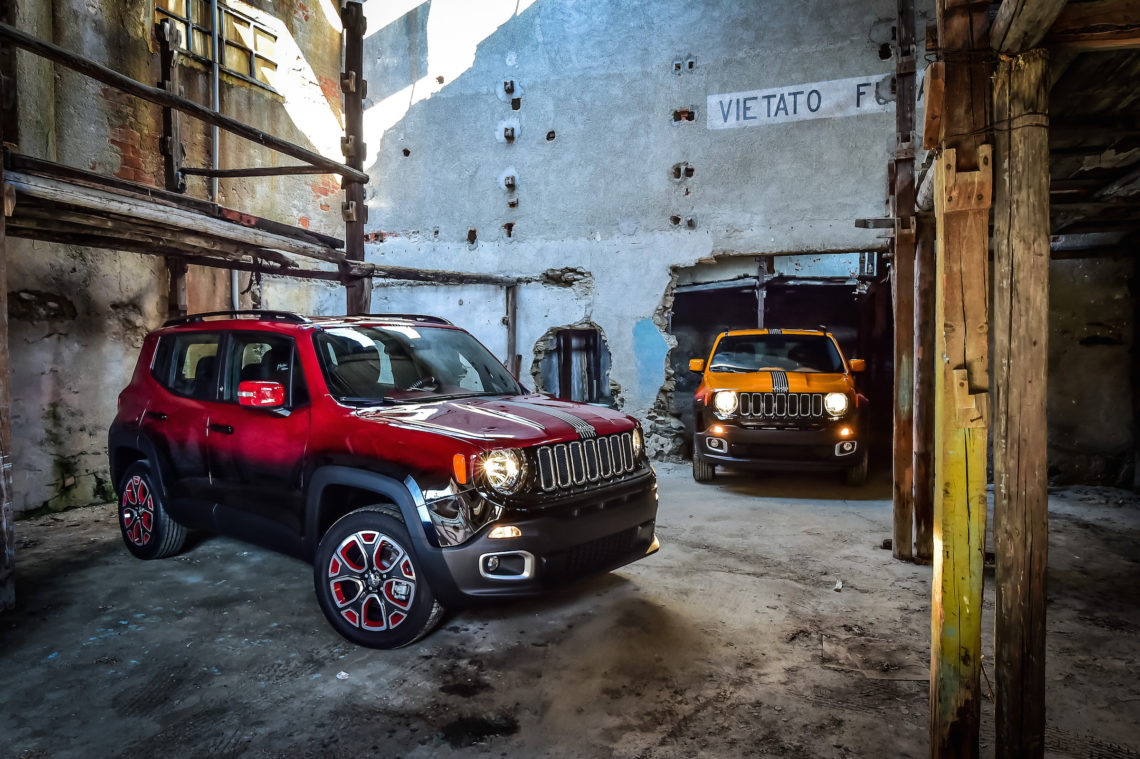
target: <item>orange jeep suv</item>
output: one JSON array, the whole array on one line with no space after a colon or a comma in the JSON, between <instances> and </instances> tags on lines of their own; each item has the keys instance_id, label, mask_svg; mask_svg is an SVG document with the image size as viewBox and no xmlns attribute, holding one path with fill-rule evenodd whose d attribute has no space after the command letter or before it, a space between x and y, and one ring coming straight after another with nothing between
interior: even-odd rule
<instances>
[{"instance_id":1,"label":"orange jeep suv","mask_svg":"<svg viewBox=\"0 0 1140 759\"><path fill-rule=\"evenodd\" d=\"M860 406L867 402L856 390L852 374L864 370L864 360L846 360L833 336L824 330L777 329L751 329L722 332L717 338L708 359L691 359L689 369L704 374L694 396L695 430L693 445L693 476L699 482L712 481L717 466L780 469L817 469L842 471L847 484L862 484L868 472L867 435L860 425Z\"/></svg>"}]
</instances>

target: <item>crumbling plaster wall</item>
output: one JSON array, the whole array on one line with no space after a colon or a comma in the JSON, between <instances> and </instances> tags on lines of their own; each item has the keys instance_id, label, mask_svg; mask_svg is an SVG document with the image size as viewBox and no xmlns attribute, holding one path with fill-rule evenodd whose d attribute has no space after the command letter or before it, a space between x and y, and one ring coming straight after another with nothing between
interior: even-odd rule
<instances>
[{"instance_id":1,"label":"crumbling plaster wall","mask_svg":"<svg viewBox=\"0 0 1140 759\"><path fill-rule=\"evenodd\" d=\"M117 395L130 379L143 335L161 324L167 313L168 278L162 258L7 238L10 331L14 483L17 511L60 508L109 498L112 485L106 470L106 431L115 413ZM22 52L18 53L18 135L5 134L20 153L139 183L162 186L161 110L66 69ZM339 94L340 22L326 17L327 3L303 4L225 0L239 10L265 21L279 35L279 93L274 93L224 75L221 91L222 112L279 136L339 158L339 132L343 127ZM153 4L148 0L16 0L16 22L20 28L148 84L158 80L157 43L153 36ZM311 176L222 181L219 201L239 210L343 236L336 179ZM192 312L229 307L229 272L191 266L189 287ZM220 139L220 165L237 167L292 162L237 137ZM210 133L207 126L184 118L182 133L188 166L208 166ZM209 104L209 78L204 65L187 61L182 69L186 97ZM206 197L205 179L189 178L188 195Z\"/></svg>"},{"instance_id":2,"label":"crumbling plaster wall","mask_svg":"<svg viewBox=\"0 0 1140 759\"><path fill-rule=\"evenodd\" d=\"M626 0L609 3L486 0L475 15L456 0L369 7L365 76L369 83L365 125L370 160L368 260L379 263L521 276L518 343L524 369L532 365L534 344L549 328L591 322L603 329L612 357L611 379L620 386L625 411L648 420L668 383L666 318L674 270L716 257L770 253L867 250L882 246L874 231L855 229L854 218L883 215L886 164L894 133L893 112L725 130L707 129L708 95L865 76L876 81L893 71L894 61L880 58L880 44L889 41L896 6L888 0L838 4L821 0L753 3ZM391 310L430 311L464 324L472 297L481 297L494 315L502 313L502 297L467 287L396 287L377 282L374 303ZM570 288L540 283L544 270L582 267L593 279ZM339 311L344 302L315 295L308 302L317 310ZM678 110L696 110L694 121L673 121ZM692 176L674 174L677 164L692 168Z\"/></svg>"}]
</instances>

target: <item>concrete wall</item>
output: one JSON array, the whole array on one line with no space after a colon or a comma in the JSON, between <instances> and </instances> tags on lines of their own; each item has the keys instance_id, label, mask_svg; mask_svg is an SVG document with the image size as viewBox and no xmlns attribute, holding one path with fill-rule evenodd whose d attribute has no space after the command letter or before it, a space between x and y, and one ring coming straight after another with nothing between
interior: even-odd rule
<instances>
[{"instance_id":1,"label":"concrete wall","mask_svg":"<svg viewBox=\"0 0 1140 759\"><path fill-rule=\"evenodd\" d=\"M167 318L168 276L161 258L8 238L7 255L9 293L14 484L17 511L60 508L110 498L111 486L106 469L106 431L116 411L116 396L129 380L143 335ZM22 52L17 61L18 133L4 135L21 153L136 182L162 186L161 110ZM339 88L340 30L332 3L277 3L261 0L251 5L232 0L232 6L267 23L278 36L279 78L276 94L225 75L221 92L222 112L280 136L338 158L342 126ZM16 0L17 26L148 84L159 79L152 0ZM246 212L343 236L337 180L318 176L221 182L219 201ZM189 289L192 312L229 307L229 275L224 271L191 267ZM219 143L222 167L294 162L235 137L223 136ZM182 133L189 166L208 166L209 129L185 119ZM209 104L209 79L204 65L187 61L182 73L187 97ZM206 197L206 181L190 178L189 195Z\"/></svg>"},{"instance_id":2,"label":"concrete wall","mask_svg":"<svg viewBox=\"0 0 1140 759\"><path fill-rule=\"evenodd\" d=\"M708 114L709 95L773 88L862 77L871 91L895 66L880 56L880 44L890 41L895 7L889 0L841 3L813 0L805 3L656 0L601 2L487 0L476 5L457 0L382 3L371 0L366 45L366 141L369 147L369 260L381 263L519 275L536 280L519 289L519 348L525 373L535 362L535 343L551 328L589 323L601 328L613 359L611 374L626 412L669 426L660 413L671 339L664 330L676 271L702 261L771 253L868 250L883 246L874 231L855 229L854 218L883 215L888 152L893 146L893 104L842 117L714 130L719 113ZM503 343L503 329L470 311L477 300L500 313L502 298L481 288L385 286L377 282L374 309L427 311L473 326L492 350ZM579 268L591 274L569 287L542 283L543 271ZM314 287L313 310L339 310L344 302ZM267 287L266 303L297 302L284 285ZM695 111L695 120L674 120L675 111ZM504 139L503 128L514 128L514 140ZM506 187L505 176L516 177L516 189Z\"/></svg>"},{"instance_id":3,"label":"concrete wall","mask_svg":"<svg viewBox=\"0 0 1140 759\"><path fill-rule=\"evenodd\" d=\"M1050 269L1048 413L1049 471L1051 483L1087 483L1132 487L1135 473L1136 369L1134 321L1136 312L1135 265L1132 260L1088 259L1052 261Z\"/></svg>"}]
</instances>

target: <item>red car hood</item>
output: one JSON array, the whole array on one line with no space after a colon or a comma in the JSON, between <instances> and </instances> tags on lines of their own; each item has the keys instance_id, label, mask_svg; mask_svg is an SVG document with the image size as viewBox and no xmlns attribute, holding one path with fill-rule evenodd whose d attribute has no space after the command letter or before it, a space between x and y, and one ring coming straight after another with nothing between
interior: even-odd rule
<instances>
[{"instance_id":1,"label":"red car hood","mask_svg":"<svg viewBox=\"0 0 1140 759\"><path fill-rule=\"evenodd\" d=\"M635 426L631 418L613 409L585 404L558 400L539 395L506 397L477 397L372 408L355 413L360 419L408 429L415 429L471 441L485 441L492 447L508 446L521 447L627 431Z\"/></svg>"}]
</instances>

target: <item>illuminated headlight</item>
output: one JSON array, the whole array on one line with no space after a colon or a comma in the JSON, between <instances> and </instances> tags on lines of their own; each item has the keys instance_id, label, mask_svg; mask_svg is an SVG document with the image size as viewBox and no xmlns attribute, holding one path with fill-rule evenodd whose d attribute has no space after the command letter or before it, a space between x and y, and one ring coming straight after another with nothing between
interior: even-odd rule
<instances>
[{"instance_id":1,"label":"illuminated headlight","mask_svg":"<svg viewBox=\"0 0 1140 759\"><path fill-rule=\"evenodd\" d=\"M642 432L640 428L634 428L632 435L632 445L635 459L641 456L644 442Z\"/></svg>"},{"instance_id":2,"label":"illuminated headlight","mask_svg":"<svg viewBox=\"0 0 1140 759\"><path fill-rule=\"evenodd\" d=\"M834 416L838 416L843 414L848 410L849 404L849 397L844 393L832 392L825 395L824 400L824 406L828 413Z\"/></svg>"},{"instance_id":3,"label":"illuminated headlight","mask_svg":"<svg viewBox=\"0 0 1140 759\"><path fill-rule=\"evenodd\" d=\"M717 412L723 415L727 415L731 414L735 411L737 404L737 393L733 391L719 391L714 397L714 407Z\"/></svg>"},{"instance_id":4,"label":"illuminated headlight","mask_svg":"<svg viewBox=\"0 0 1140 759\"><path fill-rule=\"evenodd\" d=\"M486 482L495 490L506 495L517 493L521 488L525 479L526 469L525 459L518 451L510 449L491 451L481 458L481 469Z\"/></svg>"}]
</instances>

